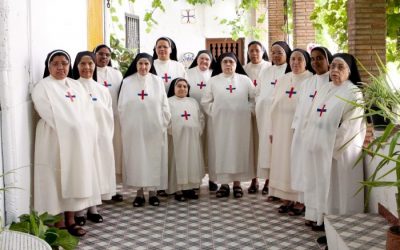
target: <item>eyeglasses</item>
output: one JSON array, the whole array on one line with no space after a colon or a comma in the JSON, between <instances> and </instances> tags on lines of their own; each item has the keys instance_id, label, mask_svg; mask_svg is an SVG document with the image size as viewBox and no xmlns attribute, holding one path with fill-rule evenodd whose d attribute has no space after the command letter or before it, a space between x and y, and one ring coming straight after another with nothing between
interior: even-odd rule
<instances>
[{"instance_id":1,"label":"eyeglasses","mask_svg":"<svg viewBox=\"0 0 400 250\"><path fill-rule=\"evenodd\" d=\"M61 65L61 66L66 67L70 64L69 63L68 61L63 61L59 62L52 62L51 61L50 66L55 67L57 67Z\"/></svg>"},{"instance_id":2,"label":"eyeglasses","mask_svg":"<svg viewBox=\"0 0 400 250\"><path fill-rule=\"evenodd\" d=\"M102 56L100 57L106 56L107 57L111 57L111 54L110 53L98 52L97 51L97 55Z\"/></svg>"}]
</instances>

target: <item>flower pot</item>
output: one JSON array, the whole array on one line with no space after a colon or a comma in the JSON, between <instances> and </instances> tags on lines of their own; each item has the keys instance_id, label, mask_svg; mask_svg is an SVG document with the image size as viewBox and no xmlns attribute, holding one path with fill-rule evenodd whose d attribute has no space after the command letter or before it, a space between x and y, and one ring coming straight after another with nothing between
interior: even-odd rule
<instances>
[{"instance_id":1,"label":"flower pot","mask_svg":"<svg viewBox=\"0 0 400 250\"><path fill-rule=\"evenodd\" d=\"M396 225L398 226L392 226L388 229L387 233L386 250L399 250L400 248L400 226Z\"/></svg>"},{"instance_id":2,"label":"flower pot","mask_svg":"<svg viewBox=\"0 0 400 250\"><path fill-rule=\"evenodd\" d=\"M380 130L384 130L387 125L389 124L389 120L386 119L382 116L378 114L374 114L369 117L369 122L372 122L374 126L375 129ZM378 107L374 106L372 106L371 109L375 111L378 111L379 109Z\"/></svg>"}]
</instances>

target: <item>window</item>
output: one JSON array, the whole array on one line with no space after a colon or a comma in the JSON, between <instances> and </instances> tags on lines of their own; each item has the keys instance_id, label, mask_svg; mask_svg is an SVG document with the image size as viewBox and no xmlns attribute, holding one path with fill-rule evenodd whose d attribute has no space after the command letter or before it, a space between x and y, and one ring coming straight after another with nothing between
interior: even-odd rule
<instances>
[{"instance_id":1,"label":"window","mask_svg":"<svg viewBox=\"0 0 400 250\"><path fill-rule=\"evenodd\" d=\"M126 48L131 49L136 49L138 53L139 52L140 44L140 35L139 30L140 32L139 25L139 18L138 16L126 13L125 15L126 27L125 25L126 37Z\"/></svg>"}]
</instances>

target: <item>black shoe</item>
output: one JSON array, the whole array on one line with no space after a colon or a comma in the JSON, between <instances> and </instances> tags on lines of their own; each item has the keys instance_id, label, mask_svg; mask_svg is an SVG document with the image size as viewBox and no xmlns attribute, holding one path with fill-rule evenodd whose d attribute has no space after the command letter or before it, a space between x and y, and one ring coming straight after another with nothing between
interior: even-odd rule
<instances>
[{"instance_id":1,"label":"black shoe","mask_svg":"<svg viewBox=\"0 0 400 250\"><path fill-rule=\"evenodd\" d=\"M112 196L111 200L115 201L116 202L122 202L123 200L123 196L121 194L117 193L116 195Z\"/></svg>"},{"instance_id":2,"label":"black shoe","mask_svg":"<svg viewBox=\"0 0 400 250\"><path fill-rule=\"evenodd\" d=\"M320 225L312 225L311 229L313 230L311 231L325 231L325 229L324 224Z\"/></svg>"},{"instance_id":3,"label":"black shoe","mask_svg":"<svg viewBox=\"0 0 400 250\"><path fill-rule=\"evenodd\" d=\"M242 186L234 186L233 189L233 194L234 198L239 198L243 197L243 191L241 187Z\"/></svg>"},{"instance_id":4,"label":"black shoe","mask_svg":"<svg viewBox=\"0 0 400 250\"><path fill-rule=\"evenodd\" d=\"M214 192L218 190L218 185L212 181L209 181L209 191Z\"/></svg>"},{"instance_id":5,"label":"black shoe","mask_svg":"<svg viewBox=\"0 0 400 250\"><path fill-rule=\"evenodd\" d=\"M146 199L142 196L136 196L136 197L133 202L133 207L140 207L144 206L145 200Z\"/></svg>"},{"instance_id":6,"label":"black shoe","mask_svg":"<svg viewBox=\"0 0 400 250\"><path fill-rule=\"evenodd\" d=\"M253 184L253 182L248 189L248 193L250 194L254 194L258 192L259 190L259 184L255 183L257 184Z\"/></svg>"},{"instance_id":7,"label":"black shoe","mask_svg":"<svg viewBox=\"0 0 400 250\"><path fill-rule=\"evenodd\" d=\"M157 196L162 197L168 197L168 195L165 190L157 190Z\"/></svg>"},{"instance_id":8,"label":"black shoe","mask_svg":"<svg viewBox=\"0 0 400 250\"><path fill-rule=\"evenodd\" d=\"M177 193L176 192L174 196L175 200L182 202L186 201L186 199L182 193L179 194Z\"/></svg>"},{"instance_id":9,"label":"black shoe","mask_svg":"<svg viewBox=\"0 0 400 250\"><path fill-rule=\"evenodd\" d=\"M269 193L269 189L267 185L264 185L263 189L262 190L262 195L267 195Z\"/></svg>"},{"instance_id":10,"label":"black shoe","mask_svg":"<svg viewBox=\"0 0 400 250\"><path fill-rule=\"evenodd\" d=\"M103 218L100 214L96 213L98 214L93 214L88 212L87 215L87 219L95 223L99 223L103 222Z\"/></svg>"},{"instance_id":11,"label":"black shoe","mask_svg":"<svg viewBox=\"0 0 400 250\"><path fill-rule=\"evenodd\" d=\"M230 192L230 188L228 184L222 184L216 193L216 197L218 198L229 197Z\"/></svg>"},{"instance_id":12,"label":"black shoe","mask_svg":"<svg viewBox=\"0 0 400 250\"><path fill-rule=\"evenodd\" d=\"M159 200L156 196L153 196L149 198L149 204L153 206L158 206L160 205L160 201Z\"/></svg>"},{"instance_id":13,"label":"black shoe","mask_svg":"<svg viewBox=\"0 0 400 250\"><path fill-rule=\"evenodd\" d=\"M183 190L183 196L187 199L199 199L199 197L197 193L196 195L196 191L193 189L189 190Z\"/></svg>"},{"instance_id":14,"label":"black shoe","mask_svg":"<svg viewBox=\"0 0 400 250\"><path fill-rule=\"evenodd\" d=\"M75 223L76 225L80 226L84 226L86 222L86 220L84 216L76 216L74 217Z\"/></svg>"}]
</instances>

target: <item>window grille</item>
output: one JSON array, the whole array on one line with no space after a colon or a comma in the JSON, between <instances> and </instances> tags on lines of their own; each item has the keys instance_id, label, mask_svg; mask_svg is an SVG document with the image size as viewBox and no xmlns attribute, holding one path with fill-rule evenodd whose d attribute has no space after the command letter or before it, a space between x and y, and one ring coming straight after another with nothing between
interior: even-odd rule
<instances>
[{"instance_id":1,"label":"window grille","mask_svg":"<svg viewBox=\"0 0 400 250\"><path fill-rule=\"evenodd\" d=\"M139 52L140 44L140 35L139 20L139 16L134 15L126 13L125 16L125 20L126 44L126 48L131 49L136 49L138 53Z\"/></svg>"}]
</instances>

